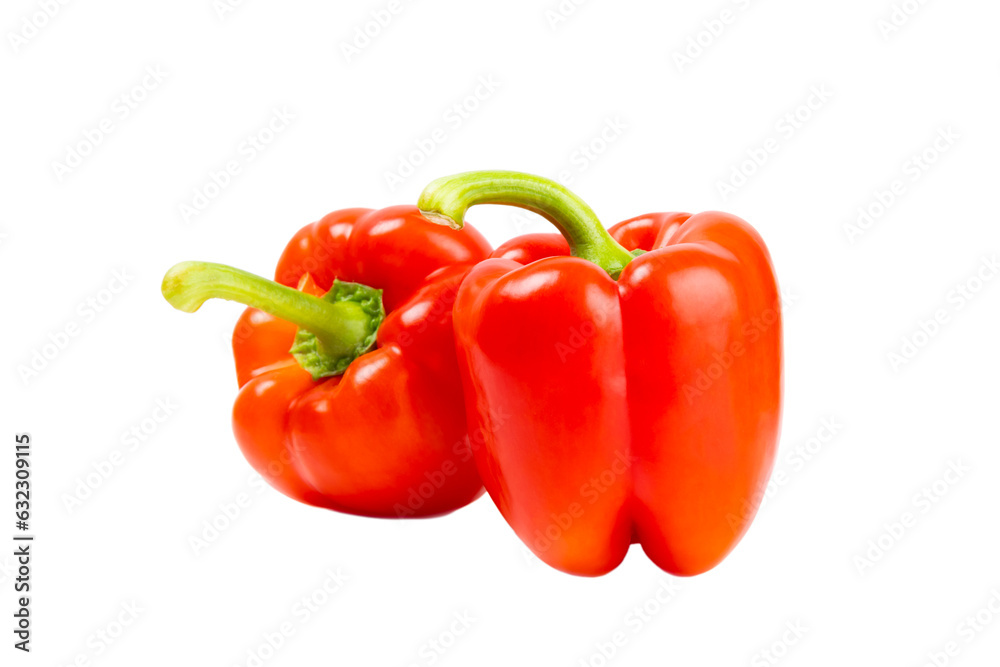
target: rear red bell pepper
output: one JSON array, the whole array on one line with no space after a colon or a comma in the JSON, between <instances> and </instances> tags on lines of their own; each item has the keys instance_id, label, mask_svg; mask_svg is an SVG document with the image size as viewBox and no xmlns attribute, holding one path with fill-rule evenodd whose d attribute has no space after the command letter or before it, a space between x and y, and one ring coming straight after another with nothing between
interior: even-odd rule
<instances>
[{"instance_id":1,"label":"rear red bell pepper","mask_svg":"<svg viewBox=\"0 0 1000 667\"><path fill-rule=\"evenodd\" d=\"M769 254L758 233L741 219L719 212L654 214L623 222L606 232L587 204L553 181L511 172L474 172L434 181L420 198L419 207L430 220L461 227L466 208L478 204L508 204L540 213L558 227L567 243L549 234L515 240L469 272L455 305L454 325L471 429L481 429L486 443L474 452L485 486L506 520L537 557L560 570L581 575L600 575L617 567L632 543L638 543L659 567L675 575L697 575L717 565L733 548L748 528L772 467L778 437L782 388L782 330L777 286Z\"/></svg>"},{"instance_id":2,"label":"rear red bell pepper","mask_svg":"<svg viewBox=\"0 0 1000 667\"><path fill-rule=\"evenodd\" d=\"M178 309L193 313L208 298L224 298L249 305L234 330L233 345L240 391L233 410L233 432L248 462L276 489L301 502L342 512L375 517L418 517L439 515L466 505L483 493L469 446L451 323L451 309L459 284L472 266L492 250L481 234L470 228L459 231L428 225L413 206L400 206L380 210L350 209L334 212L299 231L284 250L276 271L277 283L222 265L193 262L179 264L166 273L162 293Z\"/></svg>"}]
</instances>

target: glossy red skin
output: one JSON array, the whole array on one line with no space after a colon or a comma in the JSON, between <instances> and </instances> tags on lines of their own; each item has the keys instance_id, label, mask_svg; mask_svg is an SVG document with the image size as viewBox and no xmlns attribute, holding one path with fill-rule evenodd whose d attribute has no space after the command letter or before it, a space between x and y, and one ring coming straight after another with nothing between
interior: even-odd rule
<instances>
[{"instance_id":1,"label":"glossy red skin","mask_svg":"<svg viewBox=\"0 0 1000 667\"><path fill-rule=\"evenodd\" d=\"M745 221L720 212L697 214L654 214L619 223L609 231L625 248L649 250L628 264L617 283L595 264L561 254L522 265L510 259L491 259L473 268L461 287L455 310L455 330L471 428L482 428L486 442L474 452L485 486L507 521L540 559L572 574L597 576L616 568L635 541L659 567L674 575L696 575L716 566L733 548L748 528L773 464L779 429L782 386L782 337L777 287L769 254L757 233Z\"/></svg>"},{"instance_id":2,"label":"glossy red skin","mask_svg":"<svg viewBox=\"0 0 1000 667\"><path fill-rule=\"evenodd\" d=\"M554 233L550 234L528 234L517 237L499 246L489 257L507 259L522 264L527 264L542 258L560 255L570 255L570 250L567 241L561 234Z\"/></svg>"},{"instance_id":3,"label":"glossy red skin","mask_svg":"<svg viewBox=\"0 0 1000 667\"><path fill-rule=\"evenodd\" d=\"M319 295L327 291L335 278L382 289L387 316L377 334L377 348L355 360L343 375L314 382L289 353L297 329L294 325L248 307L234 331L233 344L240 390L233 411L234 432L248 462L277 489L300 502L353 514L377 517L427 517L454 511L483 493L469 445L459 372L455 356L451 314L458 287L472 265L488 256L492 249L479 233L468 227L460 232L428 223L412 205L377 210L351 209L335 212L299 231L285 249L276 271L276 281Z\"/></svg>"}]
</instances>

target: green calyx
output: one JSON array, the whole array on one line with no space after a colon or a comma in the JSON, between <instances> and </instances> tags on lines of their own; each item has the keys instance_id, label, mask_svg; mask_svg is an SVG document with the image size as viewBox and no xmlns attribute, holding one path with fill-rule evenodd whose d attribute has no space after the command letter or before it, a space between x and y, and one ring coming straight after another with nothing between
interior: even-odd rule
<instances>
[{"instance_id":1,"label":"green calyx","mask_svg":"<svg viewBox=\"0 0 1000 667\"><path fill-rule=\"evenodd\" d=\"M334 287L322 297L316 297L229 266L204 262L183 262L171 268L164 277L161 290L168 302L177 309L186 312L196 312L207 299L217 298L239 302L300 326L294 344L290 351L296 360L315 380L342 374L353 361L374 347L378 329L385 317L380 290L358 284L335 281Z\"/></svg>"},{"instance_id":2,"label":"green calyx","mask_svg":"<svg viewBox=\"0 0 1000 667\"><path fill-rule=\"evenodd\" d=\"M385 317L381 296L382 292L358 283L351 283L335 280L333 287L321 299L332 304L340 304L341 316L347 316L346 322L352 331L353 339L338 353L331 353L329 344L324 345L322 337L312 331L300 328L290 351L300 365L316 379L343 374L354 360L374 347L379 326Z\"/></svg>"},{"instance_id":3,"label":"green calyx","mask_svg":"<svg viewBox=\"0 0 1000 667\"><path fill-rule=\"evenodd\" d=\"M592 262L602 267L615 281L634 256L611 237L591 208L576 195L557 182L542 177L510 171L474 171L438 179L427 186L418 201L418 208L427 219L438 224L446 224L454 228L462 228L467 208L481 204L497 204L515 206L534 212L544 217L557 227L569 244L572 255Z\"/></svg>"}]
</instances>

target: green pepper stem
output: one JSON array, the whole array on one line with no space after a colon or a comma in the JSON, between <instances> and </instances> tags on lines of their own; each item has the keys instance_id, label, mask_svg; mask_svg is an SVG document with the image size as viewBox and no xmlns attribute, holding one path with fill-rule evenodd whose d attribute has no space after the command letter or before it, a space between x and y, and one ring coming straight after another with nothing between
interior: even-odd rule
<instances>
[{"instance_id":1,"label":"green pepper stem","mask_svg":"<svg viewBox=\"0 0 1000 667\"><path fill-rule=\"evenodd\" d=\"M463 227L465 214L469 207L481 204L496 204L516 206L539 214L556 226L568 242L572 255L592 262L603 267L615 280L634 256L612 238L591 208L579 197L557 182L542 177L511 171L475 171L437 179L425 188L418 202L418 207L423 215L433 222L459 228Z\"/></svg>"},{"instance_id":2,"label":"green pepper stem","mask_svg":"<svg viewBox=\"0 0 1000 667\"><path fill-rule=\"evenodd\" d=\"M356 356L359 349L370 336L374 317L362 305L354 301L330 302L235 268L220 264L204 262L182 262L171 268L163 279L162 294L173 307L184 312L196 312L207 300L215 298L233 301L262 310L278 318L295 324L314 335L323 354L333 357Z\"/></svg>"}]
</instances>

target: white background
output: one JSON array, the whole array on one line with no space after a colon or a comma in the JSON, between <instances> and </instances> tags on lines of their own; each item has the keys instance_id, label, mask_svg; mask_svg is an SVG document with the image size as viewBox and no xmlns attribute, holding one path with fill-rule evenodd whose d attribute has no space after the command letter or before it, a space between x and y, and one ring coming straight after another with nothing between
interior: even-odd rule
<instances>
[{"instance_id":1,"label":"white background","mask_svg":"<svg viewBox=\"0 0 1000 667\"><path fill-rule=\"evenodd\" d=\"M2 540L13 532L13 434L34 436L34 650L30 656L12 649L12 548L1 548L3 664L239 665L287 620L295 632L264 665L449 665L765 665L772 649L782 665L923 664L955 641L949 664L988 665L1000 656L1000 614L985 610L980 632L962 624L999 595L997 384L1000 280L984 281L971 301L956 295L1000 248L996 210L1000 5L985 1L906 3L912 15L886 35L893 2L663 2L590 0L553 26L555 2L404 1L389 25L349 60L342 45L389 3L245 2L221 16L216 2L68 2L47 20L34 0L7 0L2 13L0 258L3 370ZM268 275L286 241L299 227L336 208L410 203L435 176L480 168L506 168L555 176L563 172L607 224L650 211L722 209L747 218L767 240L786 295L786 405L777 470L784 473L744 541L719 568L695 579L671 581L634 548L620 569L595 580L560 574L527 555L487 497L443 519L409 523L368 520L312 509L255 486L231 435L229 410L237 389L227 340L241 307L214 301L196 315L176 313L158 294L161 276L175 261L206 258ZM469 217L494 243L547 226L539 219L524 223L510 209L479 209ZM242 169L200 214L185 220L180 209L232 158ZM243 492L251 504L198 556L189 541ZM116 449L125 462L72 512L64 499ZM303 624L292 608L338 569L350 579ZM385 179L438 127L447 139L394 189ZM120 439L152 414L158 398L179 407L133 452ZM295 119L249 162L239 146L266 126L276 108ZM107 117L113 130L68 174L54 167ZM81 331L27 380L22 368L70 323ZM860 235L847 233L861 207L874 209L897 178L902 192ZM133 602L142 610L109 648L95 638ZM124 269L129 284L93 317L84 306ZM429 648L466 611L475 620L442 656ZM450 108L475 94L481 76L497 83L458 124ZM719 191L735 169L755 172L725 198ZM599 650L618 631L627 640L608 661ZM921 348L905 364L891 362L915 336ZM655 601L661 581L680 586L669 604ZM741 165L774 138L764 166ZM931 337L918 334L938 310L946 318ZM936 135L949 129L954 137L943 153L933 148ZM122 94L144 98L122 119ZM914 172L912 158L926 152L935 162ZM147 67L166 73L141 91ZM934 502L916 497L938 481ZM952 462L968 471L943 481ZM886 532L909 512L912 525ZM792 132L785 114L800 113Z\"/></svg>"}]
</instances>

